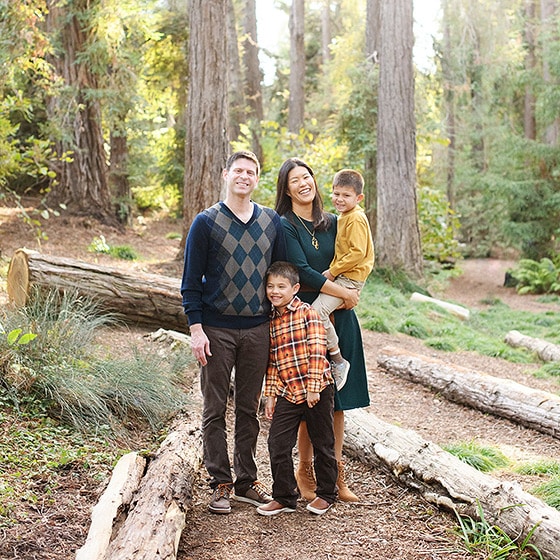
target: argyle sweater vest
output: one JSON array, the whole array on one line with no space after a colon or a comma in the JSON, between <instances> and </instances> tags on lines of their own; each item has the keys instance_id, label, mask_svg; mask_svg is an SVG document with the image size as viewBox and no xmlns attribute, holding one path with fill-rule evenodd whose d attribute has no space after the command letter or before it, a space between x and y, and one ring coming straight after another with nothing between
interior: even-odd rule
<instances>
[{"instance_id":1,"label":"argyle sweater vest","mask_svg":"<svg viewBox=\"0 0 560 560\"><path fill-rule=\"evenodd\" d=\"M253 215L247 223L240 221L224 203L220 202L205 210L196 217L189 232L185 252L185 268L182 284L183 306L190 324L197 323L218 327L233 328L249 328L269 320L270 308L266 296L264 280L266 271L272 262L285 259L284 232L278 215L271 209L255 204Z\"/></svg>"}]
</instances>

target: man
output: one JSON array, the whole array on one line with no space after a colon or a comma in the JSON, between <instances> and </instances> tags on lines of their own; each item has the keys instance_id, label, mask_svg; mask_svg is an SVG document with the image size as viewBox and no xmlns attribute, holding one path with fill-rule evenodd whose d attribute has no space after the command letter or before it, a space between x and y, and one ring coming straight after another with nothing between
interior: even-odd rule
<instances>
[{"instance_id":1,"label":"man","mask_svg":"<svg viewBox=\"0 0 560 560\"><path fill-rule=\"evenodd\" d=\"M204 402L202 424L204 459L213 493L209 506L209 512L223 514L231 513L230 497L233 489L235 499L259 506L270 501L271 497L257 478L255 455L259 426L257 412L269 353L269 304L266 298L264 278L270 263L286 258L285 238L279 216L272 210L254 203L250 198L259 181L260 165L254 153L242 151L231 154L222 173L226 188L225 199L198 214L192 223L186 243L184 268L181 290L184 308L190 328L192 353L201 366L201 388ZM227 444L226 413L231 374L234 368L235 422L233 464L235 483L232 476Z\"/></svg>"}]
</instances>

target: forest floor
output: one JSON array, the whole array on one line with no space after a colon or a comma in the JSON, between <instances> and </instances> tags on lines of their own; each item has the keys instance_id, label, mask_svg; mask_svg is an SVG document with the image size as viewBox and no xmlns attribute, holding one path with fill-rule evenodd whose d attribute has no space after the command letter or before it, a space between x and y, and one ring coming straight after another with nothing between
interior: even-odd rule
<instances>
[{"instance_id":1,"label":"forest floor","mask_svg":"<svg viewBox=\"0 0 560 560\"><path fill-rule=\"evenodd\" d=\"M412 491L400 485L389 475L347 457L347 478L350 486L360 498L360 502L351 504L339 502L323 517L308 514L302 501L296 513L266 519L257 514L253 506L234 502L232 515L218 516L208 513L207 506L210 495L203 470L199 479L179 547L178 560L315 559L381 558L395 560L486 558L484 554L473 556L464 549L455 530L457 526L454 516L439 510ZM553 438L448 401L425 388L392 375L377 367L376 356L380 349L389 345L496 376L511 379L539 389L558 392L560 386L553 380L536 378L530 374L538 365L516 364L470 352L442 352L426 347L421 340L404 335L391 335L363 330L363 338L368 370L371 411L384 420L416 431L424 438L439 444L474 441L499 448L513 461L558 457L558 441ZM181 232L181 222L152 219L137 220L132 228L122 232L102 226L86 218L61 217L43 222L43 229L49 238L40 245L12 208L0 208L0 257L5 265L17 248L25 246L45 253L176 277L180 276L179 240L167 234ZM27 510L18 525L0 529L0 559L49 560L70 559L85 541L91 510L108 481L100 482L84 469L71 471L43 504L21 504ZM460 263L463 273L449 283L442 293L432 295L475 309L483 309L488 301L498 299L512 308L535 312L546 311L560 312L559 305L540 303L535 296L520 296L503 285L505 271L514 263L495 259L475 259ZM111 246L126 245L135 249L141 257L136 261L122 261L87 251L91 241L102 234ZM263 419L258 445L258 458L261 480L269 486L271 481L266 444L269 423ZM492 475L517 480L527 491L539 481L536 477L520 475L505 470ZM136 328L114 339L116 344L141 339L147 332ZM7 300L0 277L0 305Z\"/></svg>"}]
</instances>

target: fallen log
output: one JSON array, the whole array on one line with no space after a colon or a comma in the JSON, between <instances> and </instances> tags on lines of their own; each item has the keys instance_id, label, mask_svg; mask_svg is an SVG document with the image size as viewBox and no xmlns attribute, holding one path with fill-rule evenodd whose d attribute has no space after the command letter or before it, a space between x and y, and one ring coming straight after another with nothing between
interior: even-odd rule
<instances>
[{"instance_id":1,"label":"fallen log","mask_svg":"<svg viewBox=\"0 0 560 560\"><path fill-rule=\"evenodd\" d=\"M188 332L187 322L182 308L180 290L180 280L169 277L138 272L128 272L112 267L98 265L72 259L47 255L26 249L18 249L11 259L7 276L7 290L10 301L17 306L24 306L28 301L33 287L62 290L73 290L100 303L102 309L115 314L128 324L170 328L182 332Z\"/></svg>"},{"instance_id":2,"label":"fallen log","mask_svg":"<svg viewBox=\"0 0 560 560\"><path fill-rule=\"evenodd\" d=\"M186 513L191 502L194 482L202 464L202 441L200 429L201 398L194 380L198 371L194 368L185 372L185 384L191 398L190 412L187 416L178 420L154 456L146 459L133 452L122 457L113 471L110 483L92 512L92 520L85 544L77 551L76 560L175 560L182 531L185 526ZM191 339L180 332L159 330L146 336L153 344L165 346L173 351L177 345L188 347Z\"/></svg>"},{"instance_id":3,"label":"fallen log","mask_svg":"<svg viewBox=\"0 0 560 560\"><path fill-rule=\"evenodd\" d=\"M505 339L506 343L513 347L523 347L528 349L535 353L538 357L547 362L551 362L560 361L560 346L546 341L542 339L535 338L524 335L518 331L512 330L507 333Z\"/></svg>"},{"instance_id":4,"label":"fallen log","mask_svg":"<svg viewBox=\"0 0 560 560\"><path fill-rule=\"evenodd\" d=\"M420 383L435 390L449 400L498 416L509 419L514 422L560 439L560 396L551 393L530 388L511 380L499 378L455 365L451 366L434 358L407 353L392 347L385 347L380 352L377 359L378 365L390 372L417 383Z\"/></svg>"},{"instance_id":5,"label":"fallen log","mask_svg":"<svg viewBox=\"0 0 560 560\"><path fill-rule=\"evenodd\" d=\"M196 426L190 421L183 421L165 439L154 458L148 460L148 466L131 497L127 500L119 495L119 485L130 487L134 485L135 475L131 474L133 480L113 481L115 477L120 478L116 468L107 490L95 508L86 543L77 553L75 560L176 560L181 533L185 526L186 513L192 500L194 482L202 462L202 443L197 419Z\"/></svg>"},{"instance_id":6,"label":"fallen log","mask_svg":"<svg viewBox=\"0 0 560 560\"><path fill-rule=\"evenodd\" d=\"M468 319L470 315L470 311L466 308L456 304L451 303L435 298L421 294L417 292L415 292L411 295L410 300L414 302L422 302L431 303L440 307L450 312L461 319L464 320Z\"/></svg>"},{"instance_id":7,"label":"fallen log","mask_svg":"<svg viewBox=\"0 0 560 560\"><path fill-rule=\"evenodd\" d=\"M92 519L85 544L77 551L76 560L99 560L105 557L105 553L109 545L114 526L120 514L131 502L135 492L137 491L146 467L146 459L140 456L134 451L121 457L114 469L110 482L97 504L93 508L91 517Z\"/></svg>"},{"instance_id":8,"label":"fallen log","mask_svg":"<svg viewBox=\"0 0 560 560\"><path fill-rule=\"evenodd\" d=\"M423 439L416 433L384 422L374 415L363 410L352 410L345 413L345 451L367 464L382 468L390 473L402 483L420 493L429 501L444 509L479 520L478 506L482 509L487 523L498 526L517 542L522 541L535 529L529 541L539 549L544 558L554 560L560 558L560 512L522 490L517 482L500 481L469 466L436 445Z\"/></svg>"}]
</instances>

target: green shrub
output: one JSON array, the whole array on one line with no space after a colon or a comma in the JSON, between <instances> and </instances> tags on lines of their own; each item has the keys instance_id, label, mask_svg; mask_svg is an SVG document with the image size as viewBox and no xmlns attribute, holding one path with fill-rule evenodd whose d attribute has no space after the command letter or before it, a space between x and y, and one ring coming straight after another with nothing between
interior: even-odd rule
<instances>
[{"instance_id":1,"label":"green shrub","mask_svg":"<svg viewBox=\"0 0 560 560\"><path fill-rule=\"evenodd\" d=\"M509 272L517 282L517 291L521 294L531 293L535 294L552 293L560 293L560 267L559 260L558 256L554 261L548 258L542 258L539 262L529 259L520 259L518 266Z\"/></svg>"}]
</instances>

